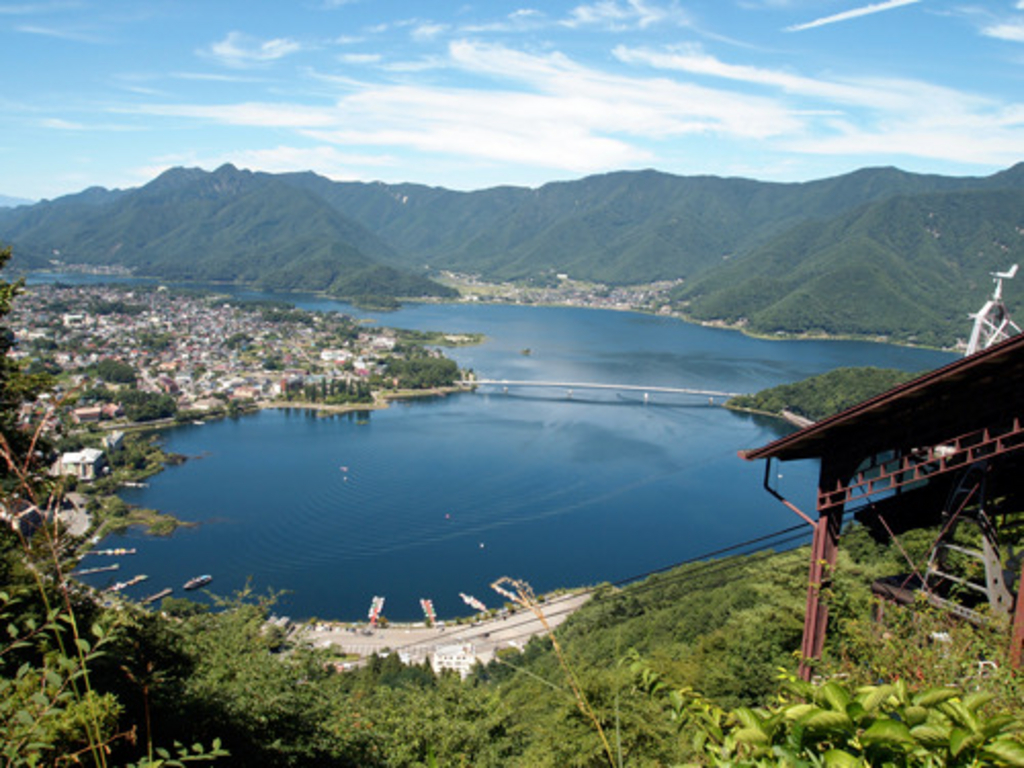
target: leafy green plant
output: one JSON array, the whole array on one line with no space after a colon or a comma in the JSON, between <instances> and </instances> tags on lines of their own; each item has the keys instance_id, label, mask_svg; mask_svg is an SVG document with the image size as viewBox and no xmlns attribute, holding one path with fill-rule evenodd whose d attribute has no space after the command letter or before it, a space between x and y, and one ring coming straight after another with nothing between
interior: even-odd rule
<instances>
[{"instance_id":1,"label":"leafy green plant","mask_svg":"<svg viewBox=\"0 0 1024 768\"><path fill-rule=\"evenodd\" d=\"M954 687L927 688L914 693L903 680L881 685L857 686L838 679L815 685L784 674L778 702L766 708L739 707L727 713L691 689L672 689L642 660L634 655L629 662L639 688L665 701L669 715L690 736L696 762L715 765L860 766L1024 766L1024 745L1020 737L1024 722L1017 716L990 712L987 707L993 697L987 693L965 693Z\"/></svg>"},{"instance_id":2,"label":"leafy green plant","mask_svg":"<svg viewBox=\"0 0 1024 768\"><path fill-rule=\"evenodd\" d=\"M113 746L135 748L135 727L120 722L126 708L118 693L95 685L96 672L122 628L122 614L101 609L66 576L77 543L55 521L63 501L65 486L47 472L56 411L66 403L53 397L45 408L35 398L47 388L47 379L26 376L17 362L6 354L14 342L8 328L0 326L0 505L9 515L22 514L13 529L5 519L0 530L0 758L5 766L89 764L103 768L111 763ZM216 741L210 751L200 745L178 750L176 756L153 749L147 723L147 753L141 765L175 765L227 755ZM0 280L0 322L10 312L14 298L22 291L22 284ZM22 403L32 405L33 417L26 424L18 414ZM0 248L0 269L9 260L12 251Z\"/></svg>"}]
</instances>

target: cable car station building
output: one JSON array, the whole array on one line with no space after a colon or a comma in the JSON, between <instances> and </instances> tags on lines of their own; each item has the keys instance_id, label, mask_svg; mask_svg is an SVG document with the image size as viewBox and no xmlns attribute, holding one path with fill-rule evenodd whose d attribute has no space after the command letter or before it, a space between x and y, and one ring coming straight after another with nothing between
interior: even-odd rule
<instances>
[{"instance_id":1,"label":"cable car station building","mask_svg":"<svg viewBox=\"0 0 1024 768\"><path fill-rule=\"evenodd\" d=\"M829 610L823 596L830 585L844 517L853 514L877 536L897 537L908 529L935 526L940 530L927 567L873 584L876 595L910 603L917 594L971 621L995 612L1011 618L1010 663L1019 666L1024 643L1024 591L1021 587L1022 553L1008 551L1005 538L1024 510L1024 334L1015 335L757 449L739 452L745 460L765 460L765 489L814 527L801 658L807 661L821 658ZM818 459L820 466L814 514L805 513L771 487L772 461ZM951 563L979 561L971 578ZM961 526L975 529L972 536L954 536ZM809 678L811 668L805 663L800 672Z\"/></svg>"}]
</instances>

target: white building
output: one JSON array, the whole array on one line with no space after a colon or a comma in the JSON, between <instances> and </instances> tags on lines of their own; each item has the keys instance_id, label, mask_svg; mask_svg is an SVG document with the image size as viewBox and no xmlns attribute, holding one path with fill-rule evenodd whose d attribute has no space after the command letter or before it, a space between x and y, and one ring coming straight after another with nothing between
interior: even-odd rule
<instances>
[{"instance_id":1,"label":"white building","mask_svg":"<svg viewBox=\"0 0 1024 768\"><path fill-rule=\"evenodd\" d=\"M347 350L339 349L325 349L321 351L319 356L321 361L327 363L344 363L352 357L352 353Z\"/></svg>"},{"instance_id":2,"label":"white building","mask_svg":"<svg viewBox=\"0 0 1024 768\"><path fill-rule=\"evenodd\" d=\"M431 667L436 675L446 670L456 670L464 680L467 677L476 662L475 647L470 643L437 646L431 657Z\"/></svg>"},{"instance_id":3,"label":"white building","mask_svg":"<svg viewBox=\"0 0 1024 768\"><path fill-rule=\"evenodd\" d=\"M83 480L94 480L98 475L104 462L104 451L94 448L84 448L80 451L63 453L58 463L58 473L64 475L71 475Z\"/></svg>"}]
</instances>

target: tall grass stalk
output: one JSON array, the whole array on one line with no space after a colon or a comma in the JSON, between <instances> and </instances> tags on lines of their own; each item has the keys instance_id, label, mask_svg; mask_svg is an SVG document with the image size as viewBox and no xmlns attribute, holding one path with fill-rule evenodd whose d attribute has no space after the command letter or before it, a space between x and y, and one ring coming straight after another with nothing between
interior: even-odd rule
<instances>
[{"instance_id":1,"label":"tall grass stalk","mask_svg":"<svg viewBox=\"0 0 1024 768\"><path fill-rule=\"evenodd\" d=\"M490 585L494 590L516 604L531 611L540 622L550 639L560 665L565 674L578 708L593 724L604 748L610 767L618 768L612 748L597 716L581 688L575 674L537 601L532 589L527 582L506 577L502 577Z\"/></svg>"}]
</instances>

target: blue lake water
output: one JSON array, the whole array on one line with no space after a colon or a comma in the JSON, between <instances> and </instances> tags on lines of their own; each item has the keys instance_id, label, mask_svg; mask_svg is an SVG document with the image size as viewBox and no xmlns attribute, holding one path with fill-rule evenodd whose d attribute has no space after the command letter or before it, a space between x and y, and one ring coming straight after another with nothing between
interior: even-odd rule
<instances>
[{"instance_id":1,"label":"blue lake water","mask_svg":"<svg viewBox=\"0 0 1024 768\"><path fill-rule=\"evenodd\" d=\"M502 575L525 579L538 591L627 578L800 522L762 489L763 466L738 459L736 451L764 444L787 431L784 425L709 405L706 398L627 394L496 389L395 405L384 411L328 417L297 411L277 411L163 432L166 448L192 458L151 479L149 488L124 490L127 502L166 511L200 524L162 539L135 532L107 539L103 546L134 546L140 553L123 559L118 579L144 572L151 578L128 593L138 597L169 585L175 589L196 573L212 573L211 591L226 595L250 582L257 591L284 590L278 610L294 617L364 619L373 595L386 596L385 614L394 621L419 618L419 598L432 598L440 616L469 614L458 593L466 592L494 605L501 601L488 585ZM649 315L570 308L431 304L410 306L374 319L395 327L487 334L487 343L447 353L485 378L617 383L751 392L849 364L927 370L954 359L950 354L859 342L765 341ZM813 510L814 466L783 467L782 490L805 510ZM367 314L314 296L281 297L307 308ZM250 291L235 291L247 297L268 296Z\"/></svg>"}]
</instances>

